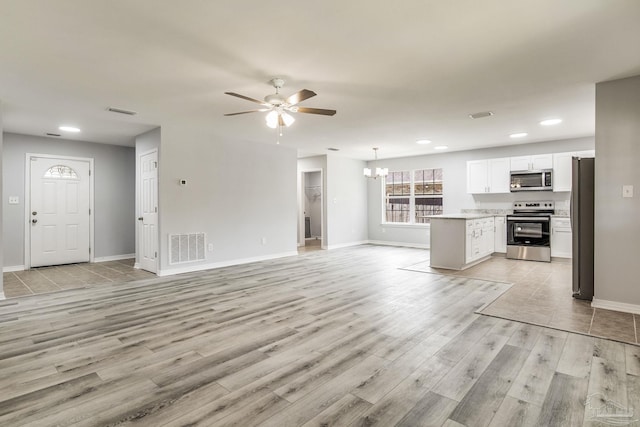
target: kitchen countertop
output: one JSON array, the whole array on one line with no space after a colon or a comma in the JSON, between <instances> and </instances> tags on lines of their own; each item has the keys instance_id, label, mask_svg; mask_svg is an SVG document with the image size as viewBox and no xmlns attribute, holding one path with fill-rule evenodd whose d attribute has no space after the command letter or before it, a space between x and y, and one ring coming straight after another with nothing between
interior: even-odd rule
<instances>
[{"instance_id":1,"label":"kitchen countertop","mask_svg":"<svg viewBox=\"0 0 640 427\"><path fill-rule=\"evenodd\" d=\"M485 213L459 213L457 214L450 214L427 216L425 216L432 219L458 219L465 220L474 219L489 218L497 215Z\"/></svg>"}]
</instances>

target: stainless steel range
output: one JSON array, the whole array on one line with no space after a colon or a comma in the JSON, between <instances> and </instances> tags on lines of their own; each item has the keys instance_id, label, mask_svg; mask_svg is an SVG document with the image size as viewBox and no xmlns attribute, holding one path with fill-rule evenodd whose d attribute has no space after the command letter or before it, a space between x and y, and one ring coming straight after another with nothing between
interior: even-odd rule
<instances>
[{"instance_id":1,"label":"stainless steel range","mask_svg":"<svg viewBox=\"0 0 640 427\"><path fill-rule=\"evenodd\" d=\"M506 216L507 224L507 251L506 258L515 259L550 262L551 261L550 238L550 220L555 211L554 201L521 201L513 203L513 214Z\"/></svg>"}]
</instances>

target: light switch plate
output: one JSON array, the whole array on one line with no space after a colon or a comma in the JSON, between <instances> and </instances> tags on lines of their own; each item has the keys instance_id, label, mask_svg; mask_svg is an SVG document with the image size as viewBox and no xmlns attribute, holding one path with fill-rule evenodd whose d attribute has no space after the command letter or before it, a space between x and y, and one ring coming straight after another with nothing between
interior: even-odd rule
<instances>
[{"instance_id":1,"label":"light switch plate","mask_svg":"<svg viewBox=\"0 0 640 427\"><path fill-rule=\"evenodd\" d=\"M632 198L634 189L633 190L633 185L623 185L622 190L622 194L623 198Z\"/></svg>"}]
</instances>

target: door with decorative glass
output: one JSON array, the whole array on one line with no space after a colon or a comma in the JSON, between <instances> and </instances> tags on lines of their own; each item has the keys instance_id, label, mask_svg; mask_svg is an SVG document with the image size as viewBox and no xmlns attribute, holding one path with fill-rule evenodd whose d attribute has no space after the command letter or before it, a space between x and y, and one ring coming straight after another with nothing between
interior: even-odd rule
<instances>
[{"instance_id":1,"label":"door with decorative glass","mask_svg":"<svg viewBox=\"0 0 640 427\"><path fill-rule=\"evenodd\" d=\"M28 228L30 243L30 267L86 262L90 261L90 161L31 156L29 161L30 171L30 198Z\"/></svg>"}]
</instances>

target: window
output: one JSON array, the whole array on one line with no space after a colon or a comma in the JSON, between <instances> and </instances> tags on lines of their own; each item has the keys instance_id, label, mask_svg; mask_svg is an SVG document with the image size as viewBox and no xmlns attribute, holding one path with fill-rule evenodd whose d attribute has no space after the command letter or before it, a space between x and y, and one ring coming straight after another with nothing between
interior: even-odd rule
<instances>
[{"instance_id":1,"label":"window","mask_svg":"<svg viewBox=\"0 0 640 427\"><path fill-rule=\"evenodd\" d=\"M44 178L65 179L78 179L78 176L75 171L71 168L67 166L63 165L56 165L49 168L44 174Z\"/></svg>"},{"instance_id":2,"label":"window","mask_svg":"<svg viewBox=\"0 0 640 427\"><path fill-rule=\"evenodd\" d=\"M385 180L385 222L394 223L420 224L429 223L429 219L423 216L442 214L443 202L442 169L423 169L421 170L390 172Z\"/></svg>"}]
</instances>

